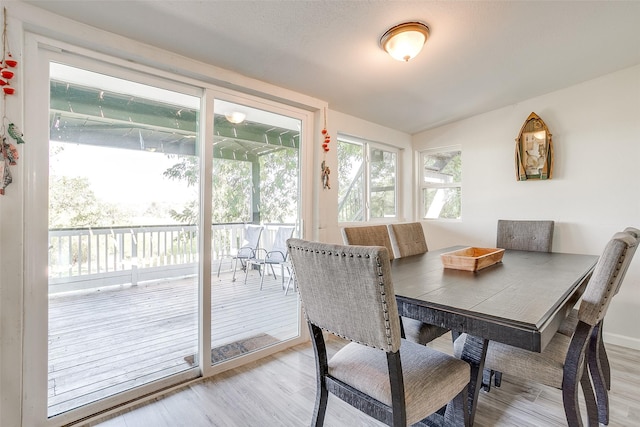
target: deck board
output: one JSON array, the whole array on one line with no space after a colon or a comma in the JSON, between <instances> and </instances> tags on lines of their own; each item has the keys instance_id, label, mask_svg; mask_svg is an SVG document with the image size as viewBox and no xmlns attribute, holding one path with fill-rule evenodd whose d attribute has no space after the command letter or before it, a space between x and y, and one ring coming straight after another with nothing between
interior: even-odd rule
<instances>
[{"instance_id":1,"label":"deck board","mask_svg":"<svg viewBox=\"0 0 640 427\"><path fill-rule=\"evenodd\" d=\"M135 286L124 285L53 295L49 297L49 415L53 415L192 368L185 358L197 352L198 288L197 276L178 279L142 283ZM298 294L290 291L286 296L281 287L281 278L265 277L264 289L260 291L260 275L252 270L244 284L244 273L239 272L234 283L231 272L212 275L212 348L263 333L269 334L280 340L290 339L298 335Z\"/></svg>"}]
</instances>

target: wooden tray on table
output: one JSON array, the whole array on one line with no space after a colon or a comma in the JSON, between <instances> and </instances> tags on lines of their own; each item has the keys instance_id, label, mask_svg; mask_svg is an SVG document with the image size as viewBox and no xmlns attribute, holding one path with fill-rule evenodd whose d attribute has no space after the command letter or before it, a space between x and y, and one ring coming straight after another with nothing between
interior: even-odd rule
<instances>
[{"instance_id":1,"label":"wooden tray on table","mask_svg":"<svg viewBox=\"0 0 640 427\"><path fill-rule=\"evenodd\" d=\"M470 247L458 250L441 254L441 259L445 268L469 271L477 271L495 264L501 262L505 249L495 248L487 248Z\"/></svg>"}]
</instances>

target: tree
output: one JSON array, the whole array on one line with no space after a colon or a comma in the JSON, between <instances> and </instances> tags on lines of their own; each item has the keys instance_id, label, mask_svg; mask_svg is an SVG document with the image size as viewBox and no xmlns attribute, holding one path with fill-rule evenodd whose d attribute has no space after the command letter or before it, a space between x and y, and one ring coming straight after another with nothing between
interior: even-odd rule
<instances>
[{"instance_id":1,"label":"tree","mask_svg":"<svg viewBox=\"0 0 640 427\"><path fill-rule=\"evenodd\" d=\"M72 177L51 175L50 179L49 198L49 228L94 227L105 227L126 224L129 215L121 210L115 205L99 201L92 190L88 177Z\"/></svg>"}]
</instances>

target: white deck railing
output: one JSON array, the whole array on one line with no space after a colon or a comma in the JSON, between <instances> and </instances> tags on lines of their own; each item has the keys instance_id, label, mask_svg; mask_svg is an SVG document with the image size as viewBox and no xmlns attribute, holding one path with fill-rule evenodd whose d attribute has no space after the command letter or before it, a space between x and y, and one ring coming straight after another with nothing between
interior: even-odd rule
<instances>
[{"instance_id":1,"label":"white deck railing","mask_svg":"<svg viewBox=\"0 0 640 427\"><path fill-rule=\"evenodd\" d=\"M109 227L97 228L49 229L49 291L53 293L130 283L134 285L141 281L182 277L197 274L199 261L197 225L171 225L166 226ZM244 223L212 225L212 267L215 272L222 261L230 258L242 244L244 236ZM269 248L277 229L282 224L270 224L265 226L260 243L261 247Z\"/></svg>"}]
</instances>

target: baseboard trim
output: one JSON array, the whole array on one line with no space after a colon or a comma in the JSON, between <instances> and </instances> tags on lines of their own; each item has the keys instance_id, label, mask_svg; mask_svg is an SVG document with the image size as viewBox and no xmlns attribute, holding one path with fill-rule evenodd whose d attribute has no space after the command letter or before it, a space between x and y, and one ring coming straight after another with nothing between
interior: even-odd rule
<instances>
[{"instance_id":1,"label":"baseboard trim","mask_svg":"<svg viewBox=\"0 0 640 427\"><path fill-rule=\"evenodd\" d=\"M617 334L608 333L604 332L603 337L604 342L636 350L640 350L640 339Z\"/></svg>"}]
</instances>

